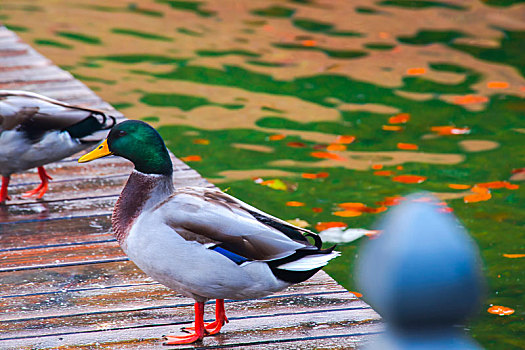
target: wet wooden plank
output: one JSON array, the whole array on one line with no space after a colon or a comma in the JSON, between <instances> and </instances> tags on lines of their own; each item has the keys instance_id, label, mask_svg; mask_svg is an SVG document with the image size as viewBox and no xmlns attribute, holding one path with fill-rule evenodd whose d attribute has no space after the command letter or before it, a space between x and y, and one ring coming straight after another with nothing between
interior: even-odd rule
<instances>
[{"instance_id":1,"label":"wet wooden plank","mask_svg":"<svg viewBox=\"0 0 525 350\"><path fill-rule=\"evenodd\" d=\"M78 154L45 167L54 178L46 195L42 200L21 198L20 194L36 186L39 181L35 170L13 176L11 187L13 200L0 207L0 345L1 349L91 349L95 347L110 349L136 349L159 348L159 335L178 331L193 320L193 301L170 290L149 278L126 258L110 232L110 215L114 204L131 170L130 162L111 156L96 162L81 165L76 162ZM355 348L381 329L378 315L365 303L346 291L324 272L320 272L311 279L268 297L252 300L226 302L226 308L231 321L220 335L206 338L203 343L179 348L209 348L278 349L287 348L316 349ZM0 27L0 88L20 89L37 92L64 101L102 109L119 118L124 117L68 73L63 71L18 38L14 33ZM174 179L178 185L213 186L180 160L173 157L175 168ZM213 316L213 308L210 304L207 308L207 319Z\"/></svg>"}]
</instances>

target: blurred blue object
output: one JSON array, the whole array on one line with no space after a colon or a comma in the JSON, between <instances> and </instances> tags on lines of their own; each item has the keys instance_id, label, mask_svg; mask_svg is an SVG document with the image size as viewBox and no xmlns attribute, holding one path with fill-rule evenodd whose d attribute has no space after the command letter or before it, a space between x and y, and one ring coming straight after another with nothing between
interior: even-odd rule
<instances>
[{"instance_id":1,"label":"blurred blue object","mask_svg":"<svg viewBox=\"0 0 525 350\"><path fill-rule=\"evenodd\" d=\"M477 247L453 214L446 212L434 197L427 193L410 195L398 206L394 208L383 219L379 228L382 232L379 237L370 241L361 249L357 264L356 274L358 286L364 297L384 319L387 323L387 331L368 346L373 349L479 349L478 345L465 334L461 325L479 309L484 298L485 284L482 272L481 261Z\"/></svg>"}]
</instances>

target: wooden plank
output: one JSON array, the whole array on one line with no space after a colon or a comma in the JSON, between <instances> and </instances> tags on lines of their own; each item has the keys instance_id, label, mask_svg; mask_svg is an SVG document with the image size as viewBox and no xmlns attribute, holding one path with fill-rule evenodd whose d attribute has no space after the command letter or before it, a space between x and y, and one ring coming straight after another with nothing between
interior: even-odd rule
<instances>
[{"instance_id":1,"label":"wooden plank","mask_svg":"<svg viewBox=\"0 0 525 350\"><path fill-rule=\"evenodd\" d=\"M309 338L313 340L331 337L341 338L350 336L357 338L353 342L363 342L364 338L381 330L380 326L371 317L371 312L366 309L334 309L327 308L304 311L299 308L283 312L261 313L247 315L243 311L240 317L232 316L229 323L219 335L205 338L202 344L195 346L188 346L176 347L182 349L205 348L218 346L225 347L244 347L252 345L263 345L275 342L282 344L291 343ZM182 326L191 324L186 320L180 321L174 316L175 321L166 323L158 322L154 324L140 324L133 327L120 327L112 322L98 324L99 329L90 331L61 333L44 336L32 336L25 338L13 338L0 341L0 345L5 349L16 348L66 348L70 346L79 349L79 345L103 347L107 344L109 348L116 349L128 348L135 349L153 348L159 346L161 341L160 334L182 334L175 331ZM348 311L351 311L352 317L348 318ZM133 332L133 336L130 340L129 332Z\"/></svg>"}]
</instances>

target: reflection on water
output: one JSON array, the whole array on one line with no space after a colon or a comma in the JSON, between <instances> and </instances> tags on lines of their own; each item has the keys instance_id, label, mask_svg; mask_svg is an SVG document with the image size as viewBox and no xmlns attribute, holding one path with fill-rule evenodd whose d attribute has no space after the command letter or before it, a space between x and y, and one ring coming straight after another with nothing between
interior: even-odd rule
<instances>
[{"instance_id":1,"label":"reflection on water","mask_svg":"<svg viewBox=\"0 0 525 350\"><path fill-rule=\"evenodd\" d=\"M152 0L148 1L56 0L3 0L0 9L0 20L56 63L64 67L131 118L143 119L157 126L173 152L228 192L272 213L314 228L350 226L370 228L379 215L414 190L429 190L445 200L444 210L454 210L481 246L490 285L488 304L502 305L517 310L512 316L498 317L485 312L472 326L475 338L486 347L519 348L525 329L524 271L522 229L525 219L524 191L519 182L524 180L525 86L525 6L522 1L501 0L439 1L400 0L362 1L211 1ZM344 255L326 269L339 281L353 291L352 270L356 244L339 246Z\"/></svg>"}]
</instances>

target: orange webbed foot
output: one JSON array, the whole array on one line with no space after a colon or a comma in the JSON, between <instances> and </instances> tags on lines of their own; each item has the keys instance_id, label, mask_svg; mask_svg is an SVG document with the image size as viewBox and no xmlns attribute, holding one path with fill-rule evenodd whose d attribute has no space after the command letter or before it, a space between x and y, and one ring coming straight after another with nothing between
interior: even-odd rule
<instances>
[{"instance_id":1,"label":"orange webbed foot","mask_svg":"<svg viewBox=\"0 0 525 350\"><path fill-rule=\"evenodd\" d=\"M202 340L204 335L200 335L196 333L191 333L193 334L182 336L171 336L169 335L162 337L167 341L163 342L163 345L170 345L189 344L194 343Z\"/></svg>"},{"instance_id":2,"label":"orange webbed foot","mask_svg":"<svg viewBox=\"0 0 525 350\"><path fill-rule=\"evenodd\" d=\"M36 188L30 191L25 192L25 193L21 195L26 198L31 197L37 195L38 199L42 198L46 191L47 193L49 180L53 179L52 178L45 170L43 167L38 167L38 173L41 180L41 184Z\"/></svg>"}]
</instances>

